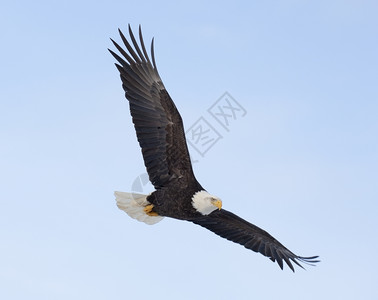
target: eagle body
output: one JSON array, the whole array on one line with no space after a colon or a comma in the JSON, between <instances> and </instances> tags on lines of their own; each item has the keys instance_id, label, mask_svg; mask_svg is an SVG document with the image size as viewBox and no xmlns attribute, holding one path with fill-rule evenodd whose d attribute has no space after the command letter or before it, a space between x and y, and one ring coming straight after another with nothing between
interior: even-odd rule
<instances>
[{"instance_id":1,"label":"eagle body","mask_svg":"<svg viewBox=\"0 0 378 300\"><path fill-rule=\"evenodd\" d=\"M147 197L148 202L154 205L152 212L156 212L160 216L169 217L182 220L193 220L203 215L193 207L193 197L197 192L204 191L202 187L197 183L183 188L180 185L180 179L178 182L167 188L162 188L155 191Z\"/></svg>"},{"instance_id":2,"label":"eagle body","mask_svg":"<svg viewBox=\"0 0 378 300\"><path fill-rule=\"evenodd\" d=\"M139 27L139 45L129 25L130 42L119 29L119 33L126 50L112 40L120 55L109 49L111 53L117 61L116 66L119 72L126 98L130 105L130 112L149 178L155 189L151 194L147 195L133 193L115 192L118 207L132 217L142 222L152 225L167 217L189 221L205 228L226 239L242 245L246 248L262 254L283 268L284 262L294 271L293 263L301 267L300 262L311 264L318 262L317 256L307 257L298 256L288 249L267 232L232 213L222 208L222 202L219 198L208 193L195 178L186 141L183 123L181 116L165 87L157 70L154 53L154 39L151 44L151 60L148 54L142 36L141 27Z\"/></svg>"}]
</instances>

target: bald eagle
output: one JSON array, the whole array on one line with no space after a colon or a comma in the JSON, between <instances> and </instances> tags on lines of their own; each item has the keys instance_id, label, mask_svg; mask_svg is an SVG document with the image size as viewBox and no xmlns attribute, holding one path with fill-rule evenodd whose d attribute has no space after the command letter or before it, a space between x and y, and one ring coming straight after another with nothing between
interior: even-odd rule
<instances>
[{"instance_id":1,"label":"bald eagle","mask_svg":"<svg viewBox=\"0 0 378 300\"><path fill-rule=\"evenodd\" d=\"M303 268L300 262L311 264L318 262L318 256L304 257L296 255L284 246L267 232L226 210L222 208L222 203L221 199L207 192L195 178L187 146L182 119L175 105L167 91L157 70L154 53L154 38L151 43L151 60L146 50L140 25L139 28L139 46L129 24L129 32L131 43L126 39L123 33L118 31L127 51L111 39L115 47L119 51L120 55L108 49L117 61L116 66L120 74L124 91L130 106L130 111L149 178L156 191L146 195L131 193L115 192L118 207L126 212L131 217L148 224L154 224L160 221L165 217L189 221L201 226L224 238L242 245L246 248L260 253L279 265L282 270L284 261L294 273L293 263Z\"/></svg>"}]
</instances>

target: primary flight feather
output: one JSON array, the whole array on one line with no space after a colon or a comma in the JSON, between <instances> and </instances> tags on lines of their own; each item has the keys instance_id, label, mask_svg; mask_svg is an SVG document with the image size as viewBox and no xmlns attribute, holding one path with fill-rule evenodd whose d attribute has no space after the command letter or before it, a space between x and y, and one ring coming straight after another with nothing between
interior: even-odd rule
<instances>
[{"instance_id":1,"label":"primary flight feather","mask_svg":"<svg viewBox=\"0 0 378 300\"><path fill-rule=\"evenodd\" d=\"M119 71L126 97L130 105L130 111L143 156L144 162L151 182L156 190L148 195L131 193L115 192L118 207L137 220L150 224L154 224L166 217L189 221L204 227L218 235L268 257L283 269L283 261L294 271L293 263L301 267L300 262L311 264L318 262L317 256L305 257L298 256L289 250L267 232L222 208L222 202L219 198L208 193L195 178L192 167L186 141L182 119L175 105L164 86L157 69L154 54L154 42L151 43L151 61L144 44L141 28L139 26L139 35L140 47L129 25L130 43L119 29L119 33L127 51L112 40L120 55L109 49L111 53L117 61L116 66Z\"/></svg>"}]
</instances>

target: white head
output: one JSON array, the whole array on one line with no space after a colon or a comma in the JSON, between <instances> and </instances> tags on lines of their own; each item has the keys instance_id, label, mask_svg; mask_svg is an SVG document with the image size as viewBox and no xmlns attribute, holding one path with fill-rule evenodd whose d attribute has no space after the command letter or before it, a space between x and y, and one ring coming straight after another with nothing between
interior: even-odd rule
<instances>
[{"instance_id":1,"label":"white head","mask_svg":"<svg viewBox=\"0 0 378 300\"><path fill-rule=\"evenodd\" d=\"M222 206L222 201L218 198L209 194L208 192L202 190L194 194L192 198L192 204L195 209L203 215L207 215L214 211L214 210L218 209L220 210Z\"/></svg>"}]
</instances>

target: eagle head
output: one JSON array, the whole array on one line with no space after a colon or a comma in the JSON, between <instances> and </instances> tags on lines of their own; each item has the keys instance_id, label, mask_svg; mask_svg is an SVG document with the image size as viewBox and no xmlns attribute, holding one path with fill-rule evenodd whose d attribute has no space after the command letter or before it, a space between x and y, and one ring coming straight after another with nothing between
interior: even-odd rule
<instances>
[{"instance_id":1,"label":"eagle head","mask_svg":"<svg viewBox=\"0 0 378 300\"><path fill-rule=\"evenodd\" d=\"M218 197L214 196L203 190L202 190L195 193L192 198L192 204L196 211L202 214L203 215L207 215L214 211L214 210L219 209L219 211L222 207L222 202Z\"/></svg>"}]
</instances>

